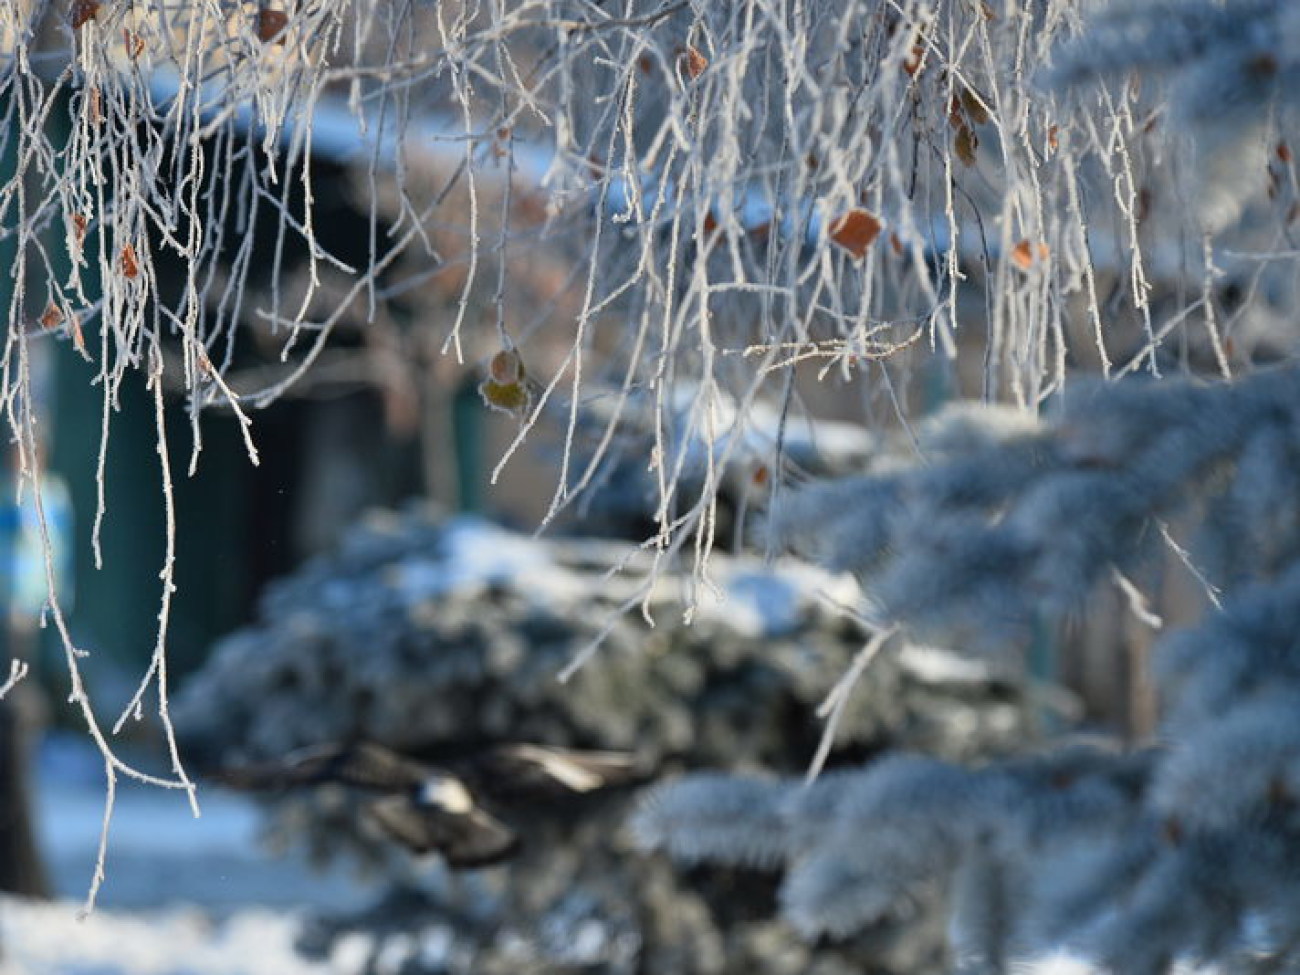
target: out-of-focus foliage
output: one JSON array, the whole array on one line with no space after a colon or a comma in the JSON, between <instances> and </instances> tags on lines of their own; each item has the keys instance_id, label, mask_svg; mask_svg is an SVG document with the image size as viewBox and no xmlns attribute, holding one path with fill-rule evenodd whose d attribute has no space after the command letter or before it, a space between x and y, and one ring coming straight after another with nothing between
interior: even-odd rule
<instances>
[{"instance_id":1,"label":"out-of-focus foliage","mask_svg":"<svg viewBox=\"0 0 1300 975\"><path fill-rule=\"evenodd\" d=\"M1098 584L1121 584L1143 623L1160 626L1131 580L1153 556L1174 554L1204 589L1209 612L1199 625L1170 632L1152 652L1162 712L1158 747L1127 752L1074 748L967 768L915 756L894 756L802 786L701 775L661 787L648 798L637 819L642 841L688 862L715 861L781 869L781 913L807 935L844 935L896 914L922 893L939 889L946 906L953 971L1054 971L1067 954L1090 972L1280 972L1296 964L1300 933L1295 921L1300 742L1295 624L1300 568L1300 513L1295 486L1300 475L1300 401L1294 367L1263 371L1232 385L1146 380L1076 390L1058 417L1036 429L1007 436L999 413L988 416L985 436L963 437L964 449L929 453L929 464L808 488L773 518L775 530L828 564L856 572L877 619L950 645L1007 650L1025 647L1036 625L1083 606ZM1186 550L1170 534L1171 521L1198 525ZM978 410L960 418L979 427Z\"/></svg>"},{"instance_id":2,"label":"out-of-focus foliage","mask_svg":"<svg viewBox=\"0 0 1300 975\"><path fill-rule=\"evenodd\" d=\"M535 540L468 518L444 520L413 511L376 517L352 532L338 553L321 558L267 591L259 624L228 637L174 705L185 751L193 761L227 766L286 756L297 748L338 740L371 741L445 762L500 740L632 750L657 771L711 765L803 771L821 729L814 712L861 647L861 631L831 600L855 600L853 583L807 567L769 568L757 559L716 555L710 572L723 597L703 599L689 627L682 620L690 576L662 573L648 602L656 627L622 609L651 560L634 560L612 579L605 574L624 559L619 545L590 539ZM627 795L502 812L523 835L523 856L452 893L426 877L426 895L399 898L368 919L324 921L308 941L325 953L347 929L414 944L441 932L457 946L445 971L515 971L530 951L554 971L604 963L608 972L805 972L815 956L824 971L847 971L881 951L910 959L933 957L937 932L905 935L888 923L851 945L817 956L767 915L768 883L724 874L706 881L701 895L674 880L668 865L639 856L626 842ZM1010 749L1027 734L1026 711L1019 687L989 667L965 667L940 651L898 646L876 658L841 715L837 754L859 754L903 743L957 760ZM353 797L324 787L269 797L269 837L283 845L303 845L321 860L349 854L398 878L407 875L406 854L364 826ZM555 675L608 627L596 656L563 685ZM573 958L586 923L592 959ZM734 928L728 918L747 915L751 922Z\"/></svg>"}]
</instances>

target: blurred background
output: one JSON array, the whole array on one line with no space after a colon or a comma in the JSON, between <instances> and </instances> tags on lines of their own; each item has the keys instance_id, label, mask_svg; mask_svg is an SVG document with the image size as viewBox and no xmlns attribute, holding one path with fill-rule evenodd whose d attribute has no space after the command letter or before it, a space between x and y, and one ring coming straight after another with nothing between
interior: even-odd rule
<instances>
[{"instance_id":1,"label":"blurred background","mask_svg":"<svg viewBox=\"0 0 1300 975\"><path fill-rule=\"evenodd\" d=\"M216 408L194 418L184 388L167 391L165 419L175 495L176 557L167 660L183 755L200 776L207 763L272 759L327 740L371 740L442 760L511 740L636 753L660 774L695 766L803 771L821 732L815 709L860 650L865 632L841 609L856 597L843 580L745 555L741 530L748 494L763 491L777 412L723 492L713 572L719 595L695 592L689 569L655 579L637 545L654 527L656 482L647 469L654 421L626 424L588 502L563 513L542 541L531 537L553 497L567 411L549 413L493 484L491 472L519 432L520 417L488 408L478 390L499 347L498 313L536 376L561 370L580 299L578 251L561 226L546 228L537 189L520 166L509 202L513 239L503 272L479 266L461 360L443 349L466 284L468 202L452 193L431 232L441 260L432 269L406 257L378 282L390 287L371 322L364 302L346 303L347 277L326 267L311 313L345 312L314 368L253 422L260 465L250 464L236 418ZM203 818L193 820L183 796L122 782L108 836L107 878L88 921L75 920L95 869L105 798L104 766L68 698L63 650L47 619L41 529L29 495L0 512L0 570L8 600L7 652L30 665L29 677L0 703L5 754L0 759L0 880L13 897L0 900L0 972L27 973L670 971L808 970L814 954L772 919L773 882L756 875L676 878L668 865L637 856L622 831L632 791L592 807L526 810L532 828L519 861L465 875L413 858L362 828L347 800L322 789L255 800L199 780ZM93 700L108 724L131 696L154 651L167 532L153 395L129 373L109 407L93 368L69 342L34 343L33 364L48 471L41 490L58 588ZM1037 719L1014 672L921 651L879 666L844 720L833 762L854 761L903 741L957 757L1012 744ZM853 472L880 444L879 435L846 420L867 410L887 427L893 406L858 377L822 374L815 362L797 375L803 401L784 448L803 476ZM367 262L371 167L324 148L312 159L317 232L324 248L355 267ZM251 316L225 377L235 391L264 389L283 378L282 334ZM928 411L980 379L932 359L901 355L891 365L895 392ZM922 964L935 943L881 931L828 956L828 971L875 956ZM164 733L150 704L122 727L120 753L143 769L166 773ZM457 161L427 150L408 159L407 186L440 186ZM477 184L485 213L502 203L508 166L487 164ZM283 289L305 288L306 255L289 252ZM566 686L555 676L600 639L598 655ZM103 458L103 520L96 525L105 409L112 410L111 446ZM193 476L184 475L195 423L201 428L203 451ZM271 283L254 273L249 308L267 299ZM160 291L185 273L159 258ZM380 190L381 216L395 218L396 197ZM657 628L627 610L645 598ZM597 345L588 359L594 375L609 352ZM270 221L255 245L276 245ZM579 429L580 453L599 434ZM704 598L689 629L683 610Z\"/></svg>"},{"instance_id":2,"label":"blurred background","mask_svg":"<svg viewBox=\"0 0 1300 975\"><path fill-rule=\"evenodd\" d=\"M803 774L825 728L819 710L868 640L853 580L768 556L750 520L769 491L913 455L913 428L956 401L1017 402L1029 421L1051 389L1012 389L1021 372L1048 386L1047 346L998 329L1052 321L1063 376L1098 373L1105 346L1118 362L1141 363L1152 321L1169 323L1162 364L1192 374L1271 361L1294 343L1290 293L1249 262L1207 269L1185 260L1201 243L1168 231L1183 202L1159 180L1166 157L1142 117L1126 119L1150 186L1130 187L1133 241L1179 244L1150 265L1139 310L1124 224L1095 230L1049 286L1046 245L967 232L951 251L932 226L866 240L822 242L821 275L874 296L863 309L922 307L934 281L953 283L950 355L938 353L915 315L875 323L862 357L816 358L758 380L742 353L758 301L723 305L728 349L710 399L685 374L671 377L682 401L654 402L655 355L620 373L641 347L625 307L603 311L583 342L585 393L572 421L565 400L594 219L608 224L610 171L600 158L579 160L593 183L561 207L541 183L550 161L508 129L476 148L474 201L460 178L466 151L432 119L394 155L371 151L340 97L317 108L310 161L315 236L341 266L315 261L269 208L248 227L231 218L229 239L251 241L244 271L216 264L212 300L240 292L239 338L209 350L231 390L251 400L292 377L285 344L306 344L265 308L300 307L307 322L336 321L313 366L268 407L252 411L259 464L251 464L238 417L220 407L198 411L179 346L162 343L164 439L175 503L175 585L167 636L168 681L183 759L200 780L201 819L179 794L120 781L96 912L84 923L75 916L94 879L106 800L103 763L69 698L68 669L45 603L51 570L92 699L107 727L127 707L154 654L169 533L154 395L133 370L111 392L79 349L117 340L98 318L30 341L45 529L29 492L1 491L0 591L5 607L1 661L22 660L29 676L0 702L0 974L344 973L915 973L939 970L942 923L882 924L831 944L805 944L775 918L776 880L753 870L679 869L637 851L623 826L641 783L694 768ZM1064 726L1133 741L1152 730L1156 708L1145 665L1153 635L1117 587L1106 587L1076 617L1039 627L1023 660L961 657L943 647L903 646L874 660L841 713L829 768L902 747L962 761L1013 752ZM334 742L368 742L470 778L485 751L521 743L634 756L644 778L574 797L488 796L522 842L514 860L466 872L409 852L372 826L357 792L330 780L253 797L221 787L220 773ZM973 218L999 212L1003 156L984 103L907 63L897 75L917 80L914 153L938 149L929 178L947 190L956 158ZM707 587L693 569L693 540L669 566L644 541L702 494L708 473L700 414L739 441L709 514L717 533ZM524 410L490 408L479 388L515 361L525 404L553 376L561 392L510 460ZM116 737L131 764L165 776L171 763L152 691ZM368 267L381 237L439 198L426 245L398 256L359 294L346 267ZM1194 579L1157 568L1140 581L1166 624L1200 613L1206 597ZM1296 215L1290 150L1267 160L1270 199L1242 221L1244 238ZM817 264L806 239L722 213L756 267L780 253ZM533 532L602 444L615 412L623 418L582 502L565 505L541 538ZM663 442L687 458L675 509L657 508ZM153 256L158 295L177 304L190 269L163 248ZM649 80L666 64L684 90L704 68L680 47L637 69ZM1188 298L1234 327L1224 349L1189 322ZM302 181L284 169L285 214L303 212ZM837 181L813 154L790 165L802 179ZM1113 176L1096 168L1079 178L1106 202ZM808 345L847 337L810 315ZM67 95L48 123L66 138L75 112ZM17 140L0 157L2 182L18 173ZM0 275L0 302L36 284ZM724 260L674 239L684 261ZM1104 344L1092 334L1099 301L1107 313ZM567 435L577 461L558 486ZM963 14L993 23L988 5L962 5ZM704 234L718 230L706 183ZM0 240L0 267L13 265L14 244ZM198 433L203 447L193 474L186 467ZM894 24L879 36L911 48Z\"/></svg>"}]
</instances>

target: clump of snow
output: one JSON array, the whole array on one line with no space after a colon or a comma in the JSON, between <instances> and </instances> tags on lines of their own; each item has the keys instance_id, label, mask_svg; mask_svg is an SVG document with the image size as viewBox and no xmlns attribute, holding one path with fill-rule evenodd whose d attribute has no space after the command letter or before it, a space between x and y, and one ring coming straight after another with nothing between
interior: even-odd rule
<instances>
[{"instance_id":1,"label":"clump of snow","mask_svg":"<svg viewBox=\"0 0 1300 975\"><path fill-rule=\"evenodd\" d=\"M524 590L533 592L539 603L582 600L588 593L584 580L556 564L545 543L533 537L512 532L472 515L448 519L440 535L437 554L410 554L393 565L387 576L389 582L410 602L443 597L455 592L464 594L478 592L497 586L518 585L522 579L528 581Z\"/></svg>"},{"instance_id":2,"label":"clump of snow","mask_svg":"<svg viewBox=\"0 0 1300 975\"><path fill-rule=\"evenodd\" d=\"M819 594L833 603L849 606L861 595L856 581L847 574L835 574L810 566L789 565L778 568L766 566L749 559L738 559L732 564L718 567L715 581L720 583L719 597L714 601L706 591L701 600L700 612L717 611L739 631L755 638L770 639L788 637L807 626L810 614Z\"/></svg>"}]
</instances>

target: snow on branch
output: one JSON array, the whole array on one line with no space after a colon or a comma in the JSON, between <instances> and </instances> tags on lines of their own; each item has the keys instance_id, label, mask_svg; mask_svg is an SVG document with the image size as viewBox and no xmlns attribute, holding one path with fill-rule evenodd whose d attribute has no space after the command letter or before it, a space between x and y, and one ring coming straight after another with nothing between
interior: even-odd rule
<instances>
[{"instance_id":1,"label":"snow on branch","mask_svg":"<svg viewBox=\"0 0 1300 975\"><path fill-rule=\"evenodd\" d=\"M1058 91L1118 79L1142 79L1168 99L1163 111L1166 131L1192 151L1196 193L1194 207L1210 230L1220 230L1236 220L1252 194L1259 191L1273 149L1295 129L1300 100L1300 10L1285 0L1160 0L1145 2L1116 2L1088 21L1084 34L1061 45L1042 81Z\"/></svg>"},{"instance_id":2,"label":"snow on branch","mask_svg":"<svg viewBox=\"0 0 1300 975\"><path fill-rule=\"evenodd\" d=\"M1300 672L1300 498L1285 489L1300 471L1292 446L1300 441L1300 396L1296 368L1287 366L1224 385L1148 380L1075 388L1045 422L1008 430L998 412L990 414L985 437L935 438L951 420L941 416L917 435L924 452L912 467L889 461L881 473L810 486L770 516L773 535L835 567L855 571L879 617L954 645L987 649L1027 635L1034 620L1082 606L1096 581L1165 549L1165 518L1202 520L1185 557L1201 563L1223 597L1197 625L1167 633L1154 649L1154 678L1165 712L1153 746L1127 751L1080 745L967 769L917 757L888 756L855 771L840 770L806 787L787 782L783 801L767 800L760 820L734 816L733 837L695 830L751 786L716 778L688 804L692 779L659 787L637 817L638 834L647 847L724 861L739 844L750 862L777 861L784 873L781 912L801 933L846 936L917 904L938 904L946 914L954 972L1056 971L1066 957L1089 971L1156 975L1170 971L1277 972L1300 962L1300 934L1294 878L1300 860ZM966 408L960 423L978 425L979 411Z\"/></svg>"},{"instance_id":3,"label":"snow on branch","mask_svg":"<svg viewBox=\"0 0 1300 975\"><path fill-rule=\"evenodd\" d=\"M953 421L943 413L922 430L922 455L915 464L874 475L819 483L789 495L769 515L772 539L835 569L856 572L882 625L901 621L923 635L952 643L957 632L988 649L1023 636L1040 614L1057 615L1080 606L1096 582L1116 567L1123 571L1163 547L1156 521L1210 502L1232 506L1235 526L1266 540L1271 563L1300 554L1300 533L1286 512L1295 512L1295 500L1277 496L1273 470L1286 455L1269 452L1279 438L1293 444L1300 427L1300 401L1294 368L1259 373L1234 385L1140 381L1071 388L1050 420L1008 428L1002 412L990 410L983 436L942 439L930 450L926 440ZM964 428L979 428L979 412L960 408ZM1258 492L1270 492L1271 506L1254 504Z\"/></svg>"}]
</instances>

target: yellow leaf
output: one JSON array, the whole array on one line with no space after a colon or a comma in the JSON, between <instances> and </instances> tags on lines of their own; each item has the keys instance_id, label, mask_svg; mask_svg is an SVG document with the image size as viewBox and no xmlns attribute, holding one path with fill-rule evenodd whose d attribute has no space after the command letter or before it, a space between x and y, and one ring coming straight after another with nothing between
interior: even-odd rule
<instances>
[{"instance_id":1,"label":"yellow leaf","mask_svg":"<svg viewBox=\"0 0 1300 975\"><path fill-rule=\"evenodd\" d=\"M494 409L517 415L523 412L529 404L530 399L528 391L522 382L501 383L486 378L479 386L479 391L486 405Z\"/></svg>"}]
</instances>

